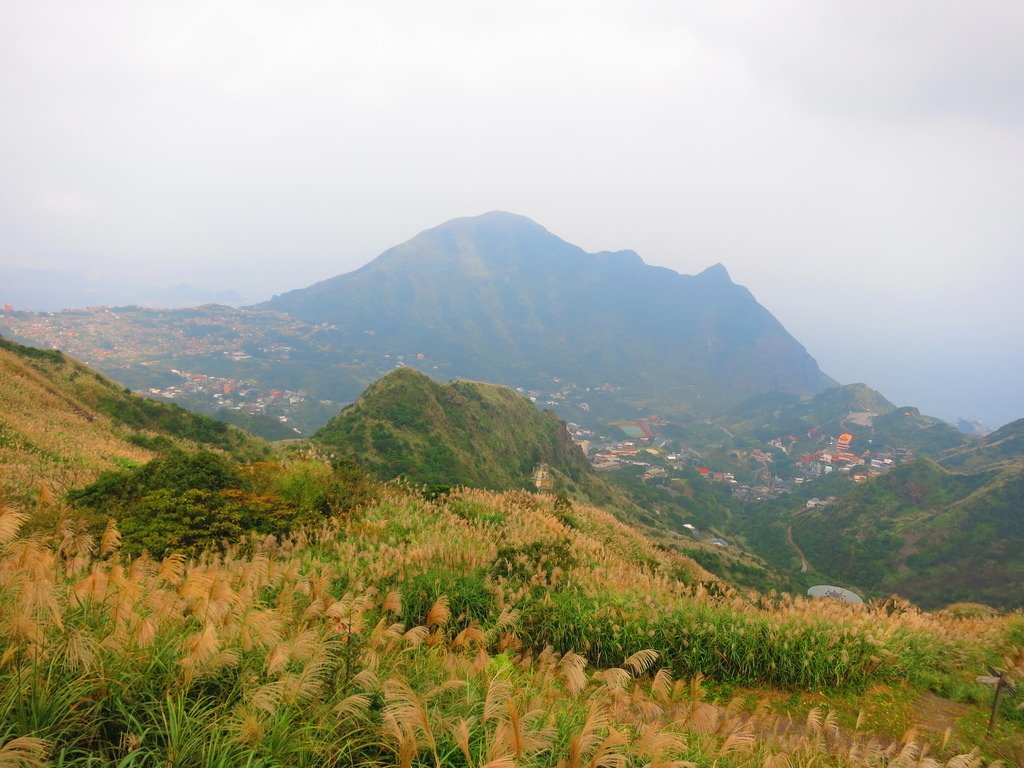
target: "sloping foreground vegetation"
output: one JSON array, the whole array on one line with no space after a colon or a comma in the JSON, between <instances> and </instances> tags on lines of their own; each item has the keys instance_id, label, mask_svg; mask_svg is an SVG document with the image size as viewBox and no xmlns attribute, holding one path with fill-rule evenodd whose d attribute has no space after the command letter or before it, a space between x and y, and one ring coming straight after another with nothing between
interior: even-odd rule
<instances>
[{"instance_id":1,"label":"sloping foreground vegetation","mask_svg":"<svg viewBox=\"0 0 1024 768\"><path fill-rule=\"evenodd\" d=\"M689 561L659 548L600 510L521 492L460 491L431 501L398 488L387 488L361 508L337 511L319 524L282 537L252 535L217 554L128 557L113 522L96 538L64 522L49 534L18 535L25 516L8 506L0 515L0 765L161 766L690 766L979 766L985 761L953 740L930 746L918 735L880 737L817 707L796 721L772 714L767 704L717 706L708 701L702 676L730 684L843 694L895 681L936 689L964 684L993 651L1023 639L1020 620L969 610L932 615L899 604L874 607L735 593Z\"/></svg>"},{"instance_id":2,"label":"sloping foreground vegetation","mask_svg":"<svg viewBox=\"0 0 1024 768\"><path fill-rule=\"evenodd\" d=\"M91 481L102 471L146 462L156 452L175 446L208 446L245 460L268 456L268 445L228 425L174 406L139 397L58 351L28 347L0 338L0 492L24 505L62 494L69 489Z\"/></svg>"}]
</instances>

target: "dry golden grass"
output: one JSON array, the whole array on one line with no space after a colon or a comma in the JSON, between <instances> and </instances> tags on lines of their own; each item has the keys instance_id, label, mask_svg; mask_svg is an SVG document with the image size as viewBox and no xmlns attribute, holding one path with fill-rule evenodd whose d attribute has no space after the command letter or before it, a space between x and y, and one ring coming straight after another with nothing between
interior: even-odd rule
<instances>
[{"instance_id":1,"label":"dry golden grass","mask_svg":"<svg viewBox=\"0 0 1024 768\"><path fill-rule=\"evenodd\" d=\"M762 619L780 628L770 642L797 643L808 626L842 639L864 633L880 657L904 649L900 637L918 632L953 650L1002 639L1006 617L966 618L725 591L721 596L671 577L690 565L597 510L577 506L572 527L560 520L549 497L469 491L432 503L395 490L359 514L280 540L248 541L219 556L126 559L119 556L116 524L95 543L68 525L46 535L18 536L19 513L8 508L0 516L0 705L6 736L0 736L0 765L42 765L44 748L105 762L134 758L139 765L206 765L214 753L223 764L545 766L967 766L981 763L980 753L950 754L910 733L897 740L839 725L833 712L814 708L800 721L774 712L765 704L752 710L710 701L700 673L677 678L672 669L682 648L636 645L612 663L595 666L579 649L557 649L527 631L531 610L571 589L586 595L626 597L621 619L690 609L747 623ZM516 578L493 571L496 554L511 547L527 553L531 544L564 549L565 561L554 569L545 561ZM445 574L456 587L474 573L490 611L476 616L458 590L423 599L411 587L427 574ZM749 653L774 653L762 637ZM464 503L489 514L467 520Z\"/></svg>"},{"instance_id":2,"label":"dry golden grass","mask_svg":"<svg viewBox=\"0 0 1024 768\"><path fill-rule=\"evenodd\" d=\"M0 349L0 403L5 404L0 419L0 493L25 503L31 500L46 501L93 480L103 470L116 468L117 461L141 463L152 457L152 453L135 446L118 436L112 421L75 400L59 385L8 350Z\"/></svg>"}]
</instances>

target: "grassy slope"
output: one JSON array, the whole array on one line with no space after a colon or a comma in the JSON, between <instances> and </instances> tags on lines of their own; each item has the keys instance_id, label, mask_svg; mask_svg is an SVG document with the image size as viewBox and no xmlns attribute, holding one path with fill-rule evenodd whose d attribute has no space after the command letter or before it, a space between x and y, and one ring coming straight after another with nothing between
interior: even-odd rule
<instances>
[{"instance_id":1,"label":"grassy slope","mask_svg":"<svg viewBox=\"0 0 1024 768\"><path fill-rule=\"evenodd\" d=\"M217 448L238 456L257 456L266 453L265 445L239 430L173 406L138 397L59 352L26 347L0 339L0 491L22 502L38 497L40 487L47 487L43 495L58 494L94 479L103 470L146 461L156 449L176 444L199 444Z\"/></svg>"},{"instance_id":2,"label":"grassy slope","mask_svg":"<svg viewBox=\"0 0 1024 768\"><path fill-rule=\"evenodd\" d=\"M973 471L988 468L1021 464L1024 460L1024 418L1010 423L972 444L959 449L949 451L940 458L940 462L943 466L958 471Z\"/></svg>"},{"instance_id":3,"label":"grassy slope","mask_svg":"<svg viewBox=\"0 0 1024 768\"><path fill-rule=\"evenodd\" d=\"M813 510L804 510L800 495L774 503L774 507L756 511L746 520L749 540L766 543L760 550L779 568L793 567L792 556L781 545L781 532L791 524L794 538L819 576L880 596L894 592L930 608L966 599L1004 608L1024 608L1019 586L1024 577L1024 516L1020 512L1024 498L1024 470L1019 466L968 473L951 473L929 460L919 459L859 486L830 480L832 490L844 496L833 504ZM826 495L814 484L801 490L803 495Z\"/></svg>"},{"instance_id":4,"label":"grassy slope","mask_svg":"<svg viewBox=\"0 0 1024 768\"><path fill-rule=\"evenodd\" d=\"M236 540L225 557L150 559L119 554L116 534L95 540L53 513L57 528L17 539L19 512L0 509L0 762L49 754L61 765L505 765L670 764L670 760L753 768L778 755L818 765L848 765L849 747L858 742L876 764L884 758L866 746L876 736L893 757L912 712L875 706L881 684L902 702L925 686L978 702L985 694L971 677L1013 642L1024 645L1022 621L970 612L945 615L740 594L713 578L699 566L598 509L522 492L461 491L429 501L399 489L382 488L357 508L330 505L321 525L285 537ZM81 408L83 423L138 438L139 432L85 407L121 391L60 356L36 351L16 355L33 361L23 378L54 387L36 416ZM265 464L297 500L332 478L301 458ZM776 700L756 709L741 698L728 708L707 702L708 695L729 699L736 685ZM826 721L795 692L783 704L777 691L814 690L813 703L837 706L839 718ZM998 734L1004 745L1021 744L1021 728L1009 712ZM31 423L33 407L21 400L23 427L32 436L48 431ZM933 753L948 756L967 747L961 733ZM81 399L64 389L89 375ZM855 724L860 705L874 734ZM794 695L803 724L792 725ZM993 757L1000 742L988 740L983 747Z\"/></svg>"},{"instance_id":5,"label":"grassy slope","mask_svg":"<svg viewBox=\"0 0 1024 768\"><path fill-rule=\"evenodd\" d=\"M551 497L464 491L430 502L394 489L363 509L277 543L261 539L237 545L227 558L124 560L110 539L99 558L42 540L12 539L10 513L0 521L0 633L8 650L0 669L0 744L14 737L37 737L65 765L355 765L508 766L669 765L671 760L759 768L773 755L822 766L879 764L901 751L901 728L912 723L872 704L881 684L906 701L919 686L958 687L981 700L982 689L970 682L973 674L1021 629L1012 619L973 615L934 615L836 603L750 597L714 585L692 562L652 546L645 538L596 508L558 508ZM798 725L785 717L802 698L798 690L816 690L814 703L837 706L839 718L797 707ZM708 702L709 692L728 700L735 685L752 686L753 702L738 697L728 709ZM945 758L966 748L956 733L947 745L936 735L932 754ZM1022 735L1019 725L1007 720L999 731L1008 744ZM790 692L756 707L767 687ZM854 723L859 702L868 702L862 724ZM916 744L930 739L923 733L907 735ZM850 760L854 743L867 754Z\"/></svg>"},{"instance_id":6,"label":"grassy slope","mask_svg":"<svg viewBox=\"0 0 1024 768\"><path fill-rule=\"evenodd\" d=\"M755 396L735 407L721 417L718 421L727 425L733 432L753 435L766 439L782 434L799 433L810 427L819 427L827 423L834 422L852 412L887 413L895 407L879 393L860 383L830 388L808 399L780 391L770 392Z\"/></svg>"},{"instance_id":7,"label":"grassy slope","mask_svg":"<svg viewBox=\"0 0 1024 768\"><path fill-rule=\"evenodd\" d=\"M315 438L333 450L353 456L385 480L401 475L414 482L432 485L468 485L495 489L532 488L534 468L542 462L574 480L591 471L588 462L567 434L561 421L554 414L539 412L530 401L503 386L461 380L442 385L411 369L402 367L376 381L357 400L318 432Z\"/></svg>"},{"instance_id":8,"label":"grassy slope","mask_svg":"<svg viewBox=\"0 0 1024 768\"><path fill-rule=\"evenodd\" d=\"M113 420L88 408L65 388L41 371L44 366L56 370L68 364L56 355L40 358L28 357L0 341L0 453L0 488L6 494L24 499L26 492L45 486L51 486L50 493L59 492L93 478L102 470L115 468L119 463L146 461L153 453L116 434ZM85 386L101 386L90 373L69 367L68 375L84 379Z\"/></svg>"}]
</instances>

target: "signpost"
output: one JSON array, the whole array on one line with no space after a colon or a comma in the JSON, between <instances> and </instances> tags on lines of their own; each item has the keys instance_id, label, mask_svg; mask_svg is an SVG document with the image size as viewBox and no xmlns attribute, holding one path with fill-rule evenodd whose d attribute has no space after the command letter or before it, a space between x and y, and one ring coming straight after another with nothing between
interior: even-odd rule
<instances>
[{"instance_id":1,"label":"signpost","mask_svg":"<svg viewBox=\"0 0 1024 768\"><path fill-rule=\"evenodd\" d=\"M990 675L976 677L976 681L980 683L996 686L992 710L988 726L988 731L991 732L995 722L998 711L1000 698L1003 691L1007 691L1011 697L1016 698L1016 691L1010 679L1006 676L1004 672L999 671L989 665L988 668Z\"/></svg>"}]
</instances>

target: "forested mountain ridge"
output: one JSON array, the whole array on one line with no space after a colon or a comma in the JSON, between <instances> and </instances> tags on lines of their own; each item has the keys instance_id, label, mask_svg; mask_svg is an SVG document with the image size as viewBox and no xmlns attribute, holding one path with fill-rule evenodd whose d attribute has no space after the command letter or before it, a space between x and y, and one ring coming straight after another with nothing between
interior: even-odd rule
<instances>
[{"instance_id":1,"label":"forested mountain ridge","mask_svg":"<svg viewBox=\"0 0 1024 768\"><path fill-rule=\"evenodd\" d=\"M999 429L964 446L947 452L941 457L940 462L945 466L951 469L966 471L1017 464L1024 464L1024 419L1020 419L1003 426Z\"/></svg>"},{"instance_id":2,"label":"forested mountain ridge","mask_svg":"<svg viewBox=\"0 0 1024 768\"><path fill-rule=\"evenodd\" d=\"M526 385L556 376L580 386L610 385L621 390L622 399L669 413L715 413L759 392L780 388L795 393L815 393L833 384L804 349L746 289L734 284L723 266L716 265L693 277L646 264L633 251L589 253L564 241L527 218L502 212L449 221L388 250L360 269L273 298L257 307L285 312L305 322L332 326L336 335L369 350L418 356L438 364L443 375Z\"/></svg>"},{"instance_id":3,"label":"forested mountain ridge","mask_svg":"<svg viewBox=\"0 0 1024 768\"><path fill-rule=\"evenodd\" d=\"M942 420L922 414L918 408L911 406L897 407L866 384L857 383L828 388L812 396L800 396L778 390L757 395L735 406L713 421L738 436L765 441L777 436L793 435L801 442L808 430L830 434L851 433L850 448L858 454L887 447L909 451L932 458L972 445L972 439Z\"/></svg>"},{"instance_id":4,"label":"forested mountain ridge","mask_svg":"<svg viewBox=\"0 0 1024 768\"><path fill-rule=\"evenodd\" d=\"M806 557L811 570L806 579L822 579L859 589L874 597L897 594L931 609L962 601L981 603L1004 609L1024 608L1020 586L1024 579L1024 462L970 472L951 471L928 459L918 459L857 485L837 476L818 483L839 496L825 504L806 507L802 500L818 486L802 489L802 493L751 508L745 524L755 549L781 570L798 570L797 549Z\"/></svg>"}]
</instances>

